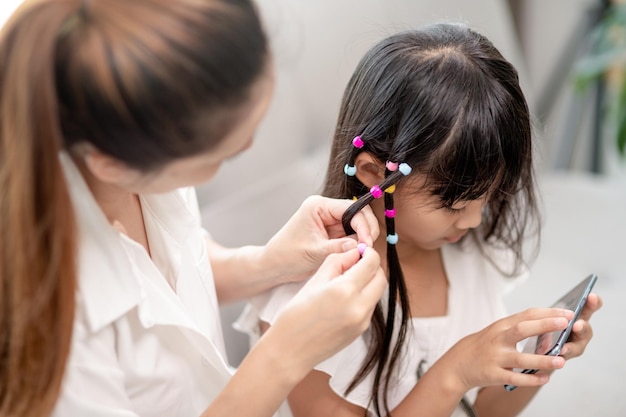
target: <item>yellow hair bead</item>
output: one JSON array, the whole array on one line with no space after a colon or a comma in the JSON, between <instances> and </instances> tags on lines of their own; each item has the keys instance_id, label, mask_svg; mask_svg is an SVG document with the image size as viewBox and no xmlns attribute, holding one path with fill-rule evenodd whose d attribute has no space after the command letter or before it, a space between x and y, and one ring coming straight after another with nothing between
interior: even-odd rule
<instances>
[{"instance_id":1,"label":"yellow hair bead","mask_svg":"<svg viewBox=\"0 0 626 417\"><path fill-rule=\"evenodd\" d=\"M387 193L390 194L394 193L396 189L396 185L394 184L383 190Z\"/></svg>"},{"instance_id":2,"label":"yellow hair bead","mask_svg":"<svg viewBox=\"0 0 626 417\"><path fill-rule=\"evenodd\" d=\"M357 196L353 196L352 199L353 201L357 201L358 199L358 197Z\"/></svg>"}]
</instances>

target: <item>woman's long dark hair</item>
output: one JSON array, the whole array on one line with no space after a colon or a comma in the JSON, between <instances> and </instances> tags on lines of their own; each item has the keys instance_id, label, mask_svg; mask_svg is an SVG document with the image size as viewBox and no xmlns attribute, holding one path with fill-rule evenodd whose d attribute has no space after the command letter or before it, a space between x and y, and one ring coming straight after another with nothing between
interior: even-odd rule
<instances>
[{"instance_id":1,"label":"woman's long dark hair","mask_svg":"<svg viewBox=\"0 0 626 417\"><path fill-rule=\"evenodd\" d=\"M84 142L138 170L155 170L176 159L212 149L233 128L253 86L267 68L268 55L265 36L253 4L247 0L33 0L24 3L1 29L0 43L0 417L48 417L58 396L70 347L75 306L77 233L73 208L59 159L59 151Z\"/></svg>"},{"instance_id":2,"label":"woman's long dark hair","mask_svg":"<svg viewBox=\"0 0 626 417\"><path fill-rule=\"evenodd\" d=\"M344 165L353 166L358 152L367 152L383 164L389 161L409 164L413 173L426 177L426 189L440 200L440 208L451 207L457 202L477 199L490 193L481 225L466 237L475 240L483 251L487 243L514 251L517 261L514 268L503 272L513 275L523 263L522 244L532 225L539 229L532 160L531 126L529 111L514 68L485 37L462 25L442 23L393 35L383 40L368 51L358 65L344 93L333 143L323 194L330 197L345 198L360 196L344 216L344 227L349 230L350 218L373 200L372 194L354 176L344 175ZM389 295L386 316L380 303L375 311L369 333L371 343L366 359L347 390L346 395L371 372L375 372L370 400L377 414L389 413L387 398L390 378L398 362L407 331L410 313L405 284L395 245L387 244ZM402 182L406 176L393 169L385 169L385 179L379 187L383 190ZM393 346L397 302L400 306L400 326ZM393 193L384 192L385 209L393 209ZM385 218L388 235L394 235L394 217ZM364 144L361 148L353 146L352 139L359 134Z\"/></svg>"}]
</instances>

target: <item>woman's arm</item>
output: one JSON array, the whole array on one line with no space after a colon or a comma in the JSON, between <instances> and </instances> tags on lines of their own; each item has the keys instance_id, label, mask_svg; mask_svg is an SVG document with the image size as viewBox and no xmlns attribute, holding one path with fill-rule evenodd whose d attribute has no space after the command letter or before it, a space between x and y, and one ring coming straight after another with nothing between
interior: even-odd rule
<instances>
[{"instance_id":1,"label":"woman's arm","mask_svg":"<svg viewBox=\"0 0 626 417\"><path fill-rule=\"evenodd\" d=\"M330 255L316 273L287 305L274 324L265 334L246 357L229 383L202 415L204 417L254 417L271 416L285 399L291 390L315 365L343 348L367 328L375 305L387 284L385 276L379 265L380 257L371 249L366 250L361 259L357 250L353 249L345 253Z\"/></svg>"},{"instance_id":2,"label":"woman's arm","mask_svg":"<svg viewBox=\"0 0 626 417\"><path fill-rule=\"evenodd\" d=\"M250 297L282 283L300 281L312 275L329 254L344 252L357 246L357 240L371 246L379 231L377 220L368 207L352 219L351 225L356 232L356 237L346 237L340 218L353 201L331 199L318 196L313 196L306 199L298 210L278 233L264 246L247 246L234 249L226 248L210 240L207 246L213 271L218 298L221 303L234 301Z\"/></svg>"}]
</instances>

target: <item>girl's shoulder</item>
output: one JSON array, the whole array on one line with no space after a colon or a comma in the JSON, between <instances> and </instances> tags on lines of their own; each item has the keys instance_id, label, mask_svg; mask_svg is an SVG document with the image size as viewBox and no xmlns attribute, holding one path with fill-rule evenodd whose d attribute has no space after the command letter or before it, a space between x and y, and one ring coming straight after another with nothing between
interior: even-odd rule
<instances>
[{"instance_id":1,"label":"girl's shoulder","mask_svg":"<svg viewBox=\"0 0 626 417\"><path fill-rule=\"evenodd\" d=\"M529 273L528 267L524 264L518 266L518 259L516 253L511 249L486 243L479 244L472 239L465 239L457 244L450 244L442 247L442 255L445 267L451 281L456 278L466 280L474 278L482 283L491 282L502 288L504 292L508 292L510 288L528 277Z\"/></svg>"}]
</instances>

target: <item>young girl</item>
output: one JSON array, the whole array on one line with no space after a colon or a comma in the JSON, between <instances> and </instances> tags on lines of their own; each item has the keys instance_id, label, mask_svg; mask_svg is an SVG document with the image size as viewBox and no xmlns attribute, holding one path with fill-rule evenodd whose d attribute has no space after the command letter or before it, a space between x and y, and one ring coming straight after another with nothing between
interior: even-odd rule
<instances>
[{"instance_id":1,"label":"young girl","mask_svg":"<svg viewBox=\"0 0 626 417\"><path fill-rule=\"evenodd\" d=\"M316 363L342 348L364 330L386 284L377 253L369 248L360 260L355 240L346 236L340 220L350 202L317 197L309 198L266 246L226 249L211 241L202 227L193 186L212 177L223 161L248 148L271 99L274 81L271 58L257 12L249 0L33 0L25 2L1 30L0 47L0 417L114 417L271 416L292 388ZM235 373L227 364L217 302L242 298L315 273L305 292L290 306ZM371 244L379 229L372 213L365 211L352 221L360 241Z\"/></svg>"},{"instance_id":2,"label":"young girl","mask_svg":"<svg viewBox=\"0 0 626 417\"><path fill-rule=\"evenodd\" d=\"M372 415L423 416L453 415L512 416L518 413L547 378L545 371L533 376L511 371L525 361L538 361L530 368L548 370L562 367L565 359L518 354L515 343L547 326L564 326L568 314L556 309L531 310L506 318L501 295L507 280L525 273L522 245L538 223L533 174L530 117L516 71L486 38L461 25L440 24L391 36L374 46L361 60L345 91L336 128L323 195L357 199L343 219L348 230L350 217L370 204L384 232L375 242L374 249L385 255L383 265L389 280L388 292L374 313L369 331L335 356L319 365L289 396L290 409L296 417L331 415L335 417ZM272 323L275 314L300 286L295 283L252 301L252 308L263 321ZM601 301L593 295L563 355L567 359L581 354L592 335L587 321ZM513 382L524 387L510 393L501 386ZM242 325L253 323L254 313L242 319ZM438 391L427 387L435 378Z\"/></svg>"}]
</instances>

